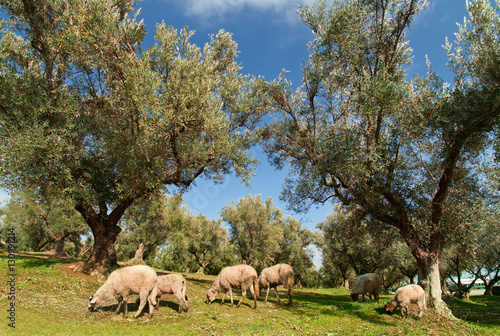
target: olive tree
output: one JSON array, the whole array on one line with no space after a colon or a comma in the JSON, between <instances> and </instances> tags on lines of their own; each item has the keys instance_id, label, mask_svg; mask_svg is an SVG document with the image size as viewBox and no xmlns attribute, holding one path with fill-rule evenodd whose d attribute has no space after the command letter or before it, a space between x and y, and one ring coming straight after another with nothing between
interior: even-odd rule
<instances>
[{"instance_id":1,"label":"olive tree","mask_svg":"<svg viewBox=\"0 0 500 336\"><path fill-rule=\"evenodd\" d=\"M139 245L143 244L142 258L145 260L155 256L157 247L161 245L168 239L170 235L184 227L185 209L181 206L182 200L181 195L171 196L165 195L159 192L155 192L146 195L136 200L123 216L119 223L122 229L116 242L118 259L124 261L133 258L136 251Z\"/></svg>"},{"instance_id":2,"label":"olive tree","mask_svg":"<svg viewBox=\"0 0 500 336\"><path fill-rule=\"evenodd\" d=\"M8 202L1 208L4 215L2 219L3 223L2 228L14 228L18 229L19 251L33 251L38 252L51 250L57 256L68 256L66 245L70 240L74 245L75 256L77 256L82 246L81 236L88 233L88 227L85 223L81 215L74 209L74 205L66 198L62 195L55 193L42 195L40 191L32 190L30 191L26 190L22 192L15 192L11 193Z\"/></svg>"},{"instance_id":3,"label":"olive tree","mask_svg":"<svg viewBox=\"0 0 500 336\"><path fill-rule=\"evenodd\" d=\"M362 214L397 229L417 263L419 280L426 290L430 303L439 314L452 315L441 297L439 259L447 240L455 226L442 219L449 214L447 199L450 193L456 192L456 181L476 182L473 177L475 168L487 149L491 148L491 141L500 119L499 98L499 23L498 8L492 8L489 1L480 0L468 2L469 19L459 27L456 44L448 43L446 49L455 80L453 86L446 86L430 66L426 76L408 80L405 71L411 63L411 50L405 34L414 18L427 3L422 0L338 0L329 8L323 0L312 6L302 6L299 11L300 19L311 28L316 38L310 42L310 58L303 70L303 85L295 90L284 75L268 85L268 93L274 104L275 119L263 133L270 162L279 168L289 163L291 171L281 196L297 211L306 211L311 203L323 203L332 200L351 207L356 206Z\"/></svg>"},{"instance_id":4,"label":"olive tree","mask_svg":"<svg viewBox=\"0 0 500 336\"><path fill-rule=\"evenodd\" d=\"M188 188L197 177L221 180L226 174L233 173L245 180L252 175L255 160L246 152L255 140L253 130L260 119L261 101L253 98L259 81L239 73L241 67L236 63L237 47L230 33L221 31L202 48L188 42L193 33L185 29L178 31L162 23L156 26L155 43L144 51L142 45L146 32L144 24L133 15L134 1L92 0L59 1L1 0L0 5L2 27L0 57L0 127L1 186L11 190L22 190L35 187L60 189L70 196L94 235L94 250L85 265L85 271L108 271L116 266L116 252L114 244L121 230L119 220L136 199L154 191L167 189L169 193Z\"/></svg>"},{"instance_id":5,"label":"olive tree","mask_svg":"<svg viewBox=\"0 0 500 336\"><path fill-rule=\"evenodd\" d=\"M274 204L271 198L267 198L264 203L260 194L255 197L249 195L246 197L240 198L235 206L234 201L230 204L222 208L220 213L222 219L229 227L229 235L231 242L235 245L241 259L241 263L251 265L261 269L267 266L271 259L279 250L279 243L283 235L282 228L279 223L283 220L282 213Z\"/></svg>"}]
</instances>

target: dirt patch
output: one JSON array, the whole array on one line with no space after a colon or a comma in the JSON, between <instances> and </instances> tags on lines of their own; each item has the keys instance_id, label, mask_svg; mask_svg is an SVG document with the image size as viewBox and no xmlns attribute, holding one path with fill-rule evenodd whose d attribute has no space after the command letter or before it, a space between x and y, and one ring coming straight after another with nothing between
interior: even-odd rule
<instances>
[{"instance_id":1,"label":"dirt patch","mask_svg":"<svg viewBox=\"0 0 500 336\"><path fill-rule=\"evenodd\" d=\"M96 278L97 277L78 271L82 267L83 263L83 261L78 261L80 262L76 262L68 264L63 264L58 266L58 268L62 273L66 274L70 274L80 279L87 280L95 280Z\"/></svg>"}]
</instances>

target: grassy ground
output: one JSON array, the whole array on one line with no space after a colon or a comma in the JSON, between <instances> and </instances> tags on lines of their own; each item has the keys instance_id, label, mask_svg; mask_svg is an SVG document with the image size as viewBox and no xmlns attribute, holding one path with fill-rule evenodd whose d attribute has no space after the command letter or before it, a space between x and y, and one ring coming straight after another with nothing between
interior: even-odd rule
<instances>
[{"instance_id":1,"label":"grassy ground","mask_svg":"<svg viewBox=\"0 0 500 336\"><path fill-rule=\"evenodd\" d=\"M9 304L14 301L7 299L11 288L8 284L8 259L4 253L0 258L3 279L0 286L0 310L1 314L0 335L155 335L434 335L500 335L500 297L475 296L469 302L451 298L446 301L459 321L445 320L428 311L419 321L414 315L407 321L403 321L398 314L390 315L384 313L382 306L390 296L382 294L379 302L352 303L348 291L337 289L295 289L293 306L277 305L275 295L270 293L270 300L265 304L259 301L257 311L249 307L254 302L246 299L240 308L230 308L229 304L219 305L221 296L210 306L204 302L206 292L215 277L187 274L190 309L188 313L177 314L177 304L171 295L165 295L158 312L149 320L147 314L136 319L132 318L137 308L135 303L129 303L129 317L115 316L112 308L92 313L87 311L88 298L102 283L96 278L72 272L70 261L53 260L31 256L17 256L15 262L15 329L8 326ZM284 292L280 290L282 301L287 300Z\"/></svg>"}]
</instances>

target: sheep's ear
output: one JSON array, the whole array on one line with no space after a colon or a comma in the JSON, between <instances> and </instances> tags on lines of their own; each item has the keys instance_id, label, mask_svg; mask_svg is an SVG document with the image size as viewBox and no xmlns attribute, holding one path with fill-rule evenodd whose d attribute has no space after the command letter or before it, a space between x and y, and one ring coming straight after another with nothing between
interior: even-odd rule
<instances>
[{"instance_id":1,"label":"sheep's ear","mask_svg":"<svg viewBox=\"0 0 500 336\"><path fill-rule=\"evenodd\" d=\"M95 305L95 304L97 300L97 298L93 298L92 295L89 299L91 305Z\"/></svg>"}]
</instances>

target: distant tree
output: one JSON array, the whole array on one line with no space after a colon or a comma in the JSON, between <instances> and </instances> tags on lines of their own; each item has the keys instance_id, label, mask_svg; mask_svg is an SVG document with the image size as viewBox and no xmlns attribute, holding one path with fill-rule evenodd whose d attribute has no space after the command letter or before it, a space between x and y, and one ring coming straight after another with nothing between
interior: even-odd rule
<instances>
[{"instance_id":1,"label":"distant tree","mask_svg":"<svg viewBox=\"0 0 500 336\"><path fill-rule=\"evenodd\" d=\"M204 274L207 267L217 259L233 251L233 250L229 245L229 239L227 231L224 227L221 226L221 220L211 220L201 214L197 216L191 216L189 219L189 228L185 233L189 241L188 250L195 258L200 266L196 273Z\"/></svg>"},{"instance_id":2,"label":"distant tree","mask_svg":"<svg viewBox=\"0 0 500 336\"><path fill-rule=\"evenodd\" d=\"M230 33L219 31L202 50L188 41L193 33L185 29L178 31L162 23L156 26L155 44L143 51L141 45L146 34L145 25L132 17L134 0L72 1L35 1L13 0L0 2L2 30L0 56L0 127L1 186L10 190L22 190L45 187L62 190L70 196L94 235L94 249L83 270L106 272L116 267L117 256L114 244L121 230L118 222L135 200L156 190L187 188L199 176L221 180L227 174L233 172L245 181L252 173L255 160L246 153L255 140L253 131L261 116L261 101L253 98L256 86L260 81L238 74L242 67L236 63L238 51Z\"/></svg>"},{"instance_id":3,"label":"distant tree","mask_svg":"<svg viewBox=\"0 0 500 336\"><path fill-rule=\"evenodd\" d=\"M294 90L284 75L267 86L276 118L263 133L267 140L265 145L270 162L279 168L287 164L292 168L281 197L296 211L306 211L312 203L324 203L331 200L356 208L374 224L383 223L397 230L417 262L419 279L426 291L429 303L440 315L453 316L442 299L439 260L450 233L456 228L444 219L448 210L448 197L460 179L475 183L474 177L483 153L491 148L493 136L497 135L500 120L499 47L500 21L497 8L492 8L489 0L468 1L469 19L459 27L456 44L447 43L446 49L451 70L455 75L454 85L449 87L429 68L428 74L413 81L407 81L405 71L411 63L411 50L405 34L415 16L424 8L426 0L384 0L353 1L335 0L328 9L325 1L299 8L300 19L309 26L316 37L310 44L310 58L303 70L303 86Z\"/></svg>"},{"instance_id":4,"label":"distant tree","mask_svg":"<svg viewBox=\"0 0 500 336\"><path fill-rule=\"evenodd\" d=\"M152 265L155 267L165 270L176 272L189 273L199 268L198 263L192 254L188 250L189 243L188 243L187 239L182 239L182 234L174 234L173 245L168 241L161 246L160 246Z\"/></svg>"},{"instance_id":5,"label":"distant tree","mask_svg":"<svg viewBox=\"0 0 500 336\"><path fill-rule=\"evenodd\" d=\"M339 206L336 206L333 213L327 217L325 221L318 224L318 227L323 235L323 249L326 254L323 259L336 255L340 265L347 263L354 271L356 275L368 273L376 272L394 264L392 256L394 246L397 240L397 234L393 229L380 223L370 223L355 210L349 212Z\"/></svg>"},{"instance_id":6,"label":"distant tree","mask_svg":"<svg viewBox=\"0 0 500 336\"><path fill-rule=\"evenodd\" d=\"M157 247L163 244L174 231L181 230L184 226L185 209L181 207L182 199L181 195L173 196L169 196L156 192L144 196L135 201L133 205L128 209L119 223L122 230L116 241L118 257L120 260L124 261L132 258L140 243L144 244L143 259L154 258Z\"/></svg>"},{"instance_id":7,"label":"distant tree","mask_svg":"<svg viewBox=\"0 0 500 336\"><path fill-rule=\"evenodd\" d=\"M283 230L281 224L283 217L281 211L275 207L271 198L267 198L264 203L260 195L255 197L248 195L247 197L239 199L235 206L234 201L229 205L223 207L220 213L222 220L228 224L229 228L229 236L232 242L235 246L241 258L241 263L251 265L260 269L269 263L279 250L279 245L283 235Z\"/></svg>"},{"instance_id":8,"label":"distant tree","mask_svg":"<svg viewBox=\"0 0 500 336\"><path fill-rule=\"evenodd\" d=\"M344 255L336 253L323 244L322 247L322 258L323 262L319 272L323 283L325 287L335 287L333 288L341 287L347 290L350 289L350 281L355 278L355 273L350 264L347 260Z\"/></svg>"},{"instance_id":9,"label":"distant tree","mask_svg":"<svg viewBox=\"0 0 500 336\"><path fill-rule=\"evenodd\" d=\"M286 216L280 221L278 223L281 228L282 236L278 242L279 246L276 252L271 257L269 261L268 266L280 263L286 263L292 265L301 258L308 257L305 251L306 248L315 242L315 235L307 228L303 228L300 221L290 216Z\"/></svg>"},{"instance_id":10,"label":"distant tree","mask_svg":"<svg viewBox=\"0 0 500 336\"><path fill-rule=\"evenodd\" d=\"M21 251L43 251L52 250L58 256L67 256L65 245L70 241L76 245L74 246L75 258L82 246L81 236L88 232L88 228L80 214L75 209L71 200L66 199L62 196L55 193L51 194L49 193L45 196L39 191L33 191L15 192L11 193L8 203L2 209L4 213L3 222L3 226L18 228L18 249Z\"/></svg>"},{"instance_id":11,"label":"distant tree","mask_svg":"<svg viewBox=\"0 0 500 336\"><path fill-rule=\"evenodd\" d=\"M467 272L474 275L478 278L482 280L485 286L485 295L492 295L492 289L500 280L500 212L497 205L495 210L490 210L490 212L485 212L483 218L481 227L476 237L472 237L475 241L477 245L474 250L474 259L471 265L467 268Z\"/></svg>"},{"instance_id":12,"label":"distant tree","mask_svg":"<svg viewBox=\"0 0 500 336\"><path fill-rule=\"evenodd\" d=\"M483 277L487 287L491 279L486 279L487 275L494 278L498 268L500 256L500 235L498 231L499 223L499 214L494 203L486 204L487 197L474 197L472 192L463 192L467 197L457 199L456 195L450 194L450 212L446 213L446 220L451 224L455 224L455 229L449 237L446 248L443 252L441 272L457 287L456 295L460 297L469 292L475 286L475 282ZM464 285L461 281L465 273L468 278L473 277L473 282Z\"/></svg>"}]
</instances>

